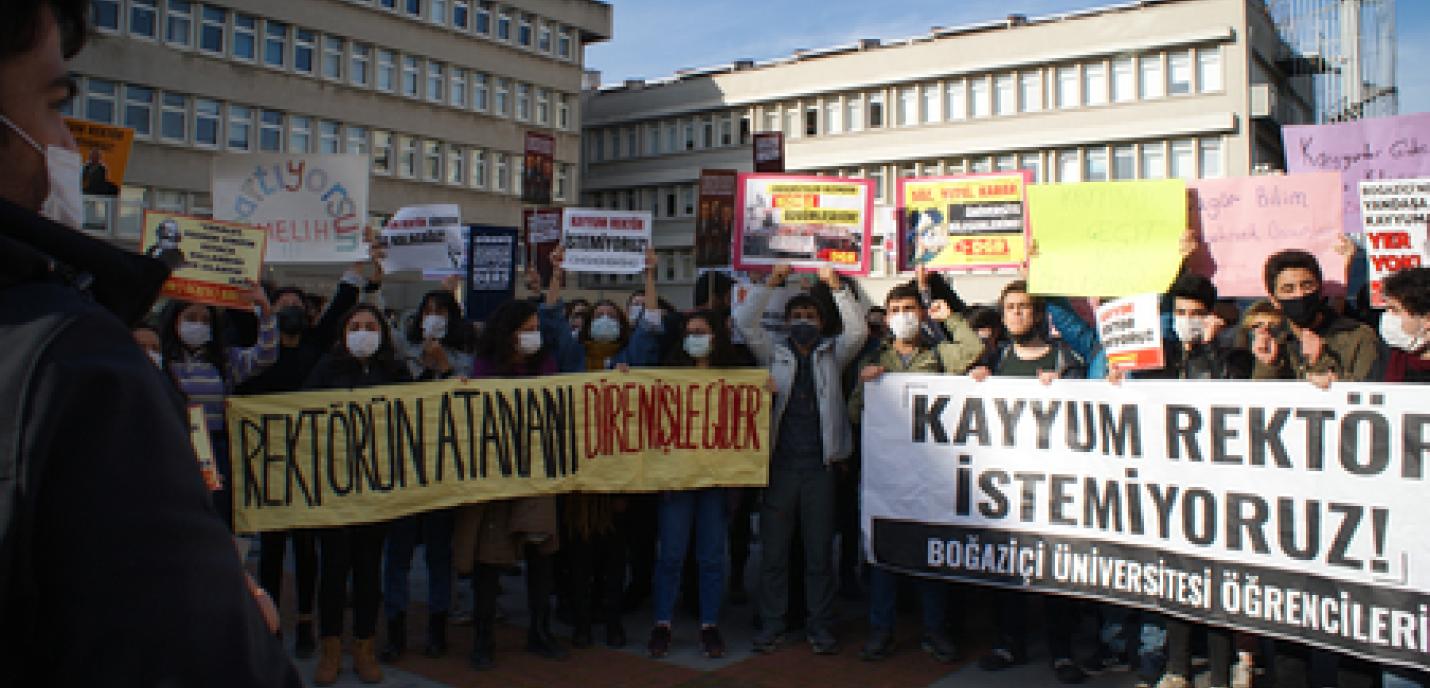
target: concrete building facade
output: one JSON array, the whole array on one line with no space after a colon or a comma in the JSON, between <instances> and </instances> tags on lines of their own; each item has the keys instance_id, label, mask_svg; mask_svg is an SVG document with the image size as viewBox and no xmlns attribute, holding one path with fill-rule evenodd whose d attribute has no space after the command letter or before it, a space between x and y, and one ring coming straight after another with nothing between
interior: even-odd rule
<instances>
[{"instance_id":1,"label":"concrete building facade","mask_svg":"<svg viewBox=\"0 0 1430 688\"><path fill-rule=\"evenodd\" d=\"M1023 168L1043 183L1176 177L1191 178L1243 175L1282 168L1280 125L1313 122L1311 95L1297 90L1277 64L1286 51L1262 0L1145 0L1032 20L1021 16L963 28L934 27L925 35L889 43L868 40L758 64L745 60L653 81L631 81L585 93L583 205L653 212L663 281L676 286L695 279L692 252L697 177L701 168L751 170L751 133L781 130L786 140L786 168L792 172L872 178L877 204L893 206L895 178ZM893 213L886 209L876 219L872 292L893 280ZM977 300L990 300L1007 277L963 278L958 284ZM614 278L595 278L586 286L607 287ZM676 299L689 289L671 289Z\"/></svg>"}]
</instances>

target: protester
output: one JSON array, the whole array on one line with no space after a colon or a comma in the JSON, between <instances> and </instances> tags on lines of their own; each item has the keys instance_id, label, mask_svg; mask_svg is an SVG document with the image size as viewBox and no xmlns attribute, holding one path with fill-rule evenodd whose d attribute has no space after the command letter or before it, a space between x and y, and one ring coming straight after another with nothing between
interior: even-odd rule
<instances>
[{"instance_id":1,"label":"protester","mask_svg":"<svg viewBox=\"0 0 1430 688\"><path fill-rule=\"evenodd\" d=\"M591 312L591 317L582 324L577 338L585 349L586 370L604 370L610 367L611 359L625 347L630 337L632 324L616 303L606 298L595 302Z\"/></svg>"},{"instance_id":2,"label":"protester","mask_svg":"<svg viewBox=\"0 0 1430 688\"><path fill-rule=\"evenodd\" d=\"M573 336L577 336L579 339L579 334L584 327L589 317L591 306L590 302L585 299L578 299L571 300L567 305L567 318L572 327Z\"/></svg>"},{"instance_id":3,"label":"protester","mask_svg":"<svg viewBox=\"0 0 1430 688\"><path fill-rule=\"evenodd\" d=\"M142 323L131 329L135 341L157 368L163 368L162 344L157 328L147 323Z\"/></svg>"},{"instance_id":4,"label":"protester","mask_svg":"<svg viewBox=\"0 0 1430 688\"><path fill-rule=\"evenodd\" d=\"M831 268L822 268L819 276L832 292L844 330L836 337L821 337L826 318L809 295L794 296L784 307L789 336L776 340L761 327L761 319L774 289L781 287L790 272L788 264L774 266L766 288L755 288L748 302L736 313L735 323L759 363L770 368L777 389L772 417L773 433L769 482L760 514L762 548L760 601L762 628L754 640L755 651L772 652L783 639L788 601L788 562L796 516L802 533L808 613L807 635L815 654L836 654L840 647L833 628L834 573L831 561L835 522L835 484L832 465L850 456L852 440L839 373L855 358L866 334L866 318L855 298Z\"/></svg>"}]
</instances>

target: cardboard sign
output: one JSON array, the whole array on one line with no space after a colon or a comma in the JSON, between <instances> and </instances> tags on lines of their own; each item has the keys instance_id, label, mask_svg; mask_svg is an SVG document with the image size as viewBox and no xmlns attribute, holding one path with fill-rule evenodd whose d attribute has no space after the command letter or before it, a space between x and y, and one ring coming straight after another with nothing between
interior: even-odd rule
<instances>
[{"instance_id":1,"label":"cardboard sign","mask_svg":"<svg viewBox=\"0 0 1430 688\"><path fill-rule=\"evenodd\" d=\"M1338 173L1342 181L1343 231L1354 234L1362 231L1358 186L1360 181L1430 177L1430 112L1388 117L1370 118L1335 124L1294 126L1282 126L1282 132L1289 173L1328 171Z\"/></svg>"},{"instance_id":2,"label":"cardboard sign","mask_svg":"<svg viewBox=\"0 0 1430 688\"><path fill-rule=\"evenodd\" d=\"M873 188L870 179L743 173L738 178L736 204L742 210L735 219L735 268L741 270L760 270L779 263L789 263L795 270L814 271L826 265L853 276L866 274L870 264L870 240Z\"/></svg>"},{"instance_id":3,"label":"cardboard sign","mask_svg":"<svg viewBox=\"0 0 1430 688\"><path fill-rule=\"evenodd\" d=\"M82 175L82 191L87 195L117 196L123 183L134 136L134 129L99 123L66 116L65 122L72 136L78 145L84 164Z\"/></svg>"},{"instance_id":4,"label":"cardboard sign","mask_svg":"<svg viewBox=\"0 0 1430 688\"><path fill-rule=\"evenodd\" d=\"M529 268L533 266L537 268L542 284L549 284L552 276L553 268L549 258L552 251L561 240L562 212L561 208L544 208L536 209L528 208L523 210L523 221L522 225L525 265Z\"/></svg>"},{"instance_id":5,"label":"cardboard sign","mask_svg":"<svg viewBox=\"0 0 1430 688\"><path fill-rule=\"evenodd\" d=\"M697 267L729 267L732 263L731 246L735 212L736 191L738 172L731 170L701 170L699 182L699 200L695 236L695 258Z\"/></svg>"},{"instance_id":6,"label":"cardboard sign","mask_svg":"<svg viewBox=\"0 0 1430 688\"><path fill-rule=\"evenodd\" d=\"M466 263L467 236L461 223L460 208L455 204L435 204L404 207L397 211L380 232L377 243L387 249L383 262L383 272L419 271L438 278L461 273Z\"/></svg>"},{"instance_id":7,"label":"cardboard sign","mask_svg":"<svg viewBox=\"0 0 1430 688\"><path fill-rule=\"evenodd\" d=\"M1165 365L1158 299L1157 294L1144 294L1108 302L1098 307L1096 314L1099 337L1110 368L1114 370L1127 371L1160 369Z\"/></svg>"},{"instance_id":8,"label":"cardboard sign","mask_svg":"<svg viewBox=\"0 0 1430 688\"><path fill-rule=\"evenodd\" d=\"M760 132L753 135L753 168L756 173L769 173L776 174L783 173L785 169L784 136L782 132Z\"/></svg>"},{"instance_id":9,"label":"cardboard sign","mask_svg":"<svg viewBox=\"0 0 1430 688\"><path fill-rule=\"evenodd\" d=\"M468 320L483 321L502 304L513 299L515 294L518 235L516 228L475 225L468 229L467 267L465 280L467 293L465 300L466 316Z\"/></svg>"},{"instance_id":10,"label":"cardboard sign","mask_svg":"<svg viewBox=\"0 0 1430 688\"><path fill-rule=\"evenodd\" d=\"M542 205L551 203L552 193L555 139L552 135L533 132L526 132L525 137L522 188L521 202Z\"/></svg>"},{"instance_id":11,"label":"cardboard sign","mask_svg":"<svg viewBox=\"0 0 1430 688\"><path fill-rule=\"evenodd\" d=\"M269 234L266 260L271 263L349 263L365 259L368 253L362 235L368 221L369 164L366 155L300 155L253 153L249 154L221 154L214 157L212 165L212 197L214 218L263 227Z\"/></svg>"},{"instance_id":12,"label":"cardboard sign","mask_svg":"<svg viewBox=\"0 0 1430 688\"><path fill-rule=\"evenodd\" d=\"M1385 277L1396 271L1430 264L1430 256L1427 252L1427 225L1430 221L1430 179L1407 179L1403 180L1361 181L1359 188L1372 305L1377 308L1385 308L1383 281Z\"/></svg>"},{"instance_id":13,"label":"cardboard sign","mask_svg":"<svg viewBox=\"0 0 1430 688\"><path fill-rule=\"evenodd\" d=\"M140 245L145 255L162 261L170 267L171 275L161 288L161 294L168 297L227 308L248 309L251 302L242 294L261 278L267 235L263 230L246 225L147 210L144 214Z\"/></svg>"},{"instance_id":14,"label":"cardboard sign","mask_svg":"<svg viewBox=\"0 0 1430 688\"><path fill-rule=\"evenodd\" d=\"M646 252L651 240L651 214L646 211L625 211L573 208L563 210L562 223L562 239L565 247L563 268L569 272L583 272L613 274L639 274L646 268Z\"/></svg>"},{"instance_id":15,"label":"cardboard sign","mask_svg":"<svg viewBox=\"0 0 1430 688\"><path fill-rule=\"evenodd\" d=\"M1017 268L1026 260L1027 224L1025 187L1032 182L1031 171L1023 171L943 177L897 178L896 193L899 223L899 263L901 271L910 271L920 264L932 270Z\"/></svg>"}]
</instances>

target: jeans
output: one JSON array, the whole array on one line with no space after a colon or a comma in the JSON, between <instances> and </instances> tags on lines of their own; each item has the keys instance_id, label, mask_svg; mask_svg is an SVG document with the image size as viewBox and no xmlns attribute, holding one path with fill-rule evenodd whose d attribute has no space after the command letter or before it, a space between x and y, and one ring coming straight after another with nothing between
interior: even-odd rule
<instances>
[{"instance_id":1,"label":"jeans","mask_svg":"<svg viewBox=\"0 0 1430 688\"><path fill-rule=\"evenodd\" d=\"M372 638L375 634L381 594L380 585L384 532L386 523L325 528L319 530L320 554L319 623L320 635L324 637L342 636L345 609L348 604L348 578L351 573L352 583L355 637L359 639Z\"/></svg>"},{"instance_id":2,"label":"jeans","mask_svg":"<svg viewBox=\"0 0 1430 688\"><path fill-rule=\"evenodd\" d=\"M873 629L893 630L896 620L897 588L901 575L878 566L872 566L869 571L869 586L870 624ZM914 581L921 598L921 610L924 633L942 632L945 621L950 586L942 581L919 578Z\"/></svg>"},{"instance_id":3,"label":"jeans","mask_svg":"<svg viewBox=\"0 0 1430 688\"><path fill-rule=\"evenodd\" d=\"M789 565L796 521L802 536L802 550L805 556L805 594L809 616L807 627L811 633L832 632L834 595L833 546L836 510L836 492L834 470L825 467L817 469L788 470L772 469L760 513L760 531L762 548L760 597L763 628L768 632L779 632L786 628L784 616L789 607Z\"/></svg>"},{"instance_id":4,"label":"jeans","mask_svg":"<svg viewBox=\"0 0 1430 688\"><path fill-rule=\"evenodd\" d=\"M260 583L280 608L285 555L290 539L293 546L295 562L295 585L297 596L297 609L300 616L311 615L314 608L314 599L317 580L317 552L315 531L304 529L297 529L289 531L271 531L260 534Z\"/></svg>"},{"instance_id":5,"label":"jeans","mask_svg":"<svg viewBox=\"0 0 1430 688\"><path fill-rule=\"evenodd\" d=\"M655 622L668 625L672 619L683 566L694 523L699 580L700 621L702 625L718 625L725 583L726 547L728 524L726 493L720 488L660 493L658 509L658 551L653 582Z\"/></svg>"},{"instance_id":6,"label":"jeans","mask_svg":"<svg viewBox=\"0 0 1430 688\"><path fill-rule=\"evenodd\" d=\"M389 619L406 610L409 602L409 583L411 563L419 531L424 544L424 557L428 572L428 599L429 613L447 613L451 607L453 568L452 570L452 538L455 519L453 509L444 509L401 518L389 524L386 546L386 559L383 585L385 613Z\"/></svg>"}]
</instances>

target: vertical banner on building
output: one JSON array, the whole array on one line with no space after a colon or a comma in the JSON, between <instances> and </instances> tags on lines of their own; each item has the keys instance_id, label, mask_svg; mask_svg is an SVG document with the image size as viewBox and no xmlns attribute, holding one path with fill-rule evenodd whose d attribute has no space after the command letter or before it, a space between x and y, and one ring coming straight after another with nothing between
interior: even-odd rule
<instances>
[{"instance_id":1,"label":"vertical banner on building","mask_svg":"<svg viewBox=\"0 0 1430 688\"><path fill-rule=\"evenodd\" d=\"M1120 371L1155 370L1165 366L1159 304L1159 296L1155 294L1146 294L1110 301L1098 307L1096 313L1100 342L1105 352L1109 368Z\"/></svg>"},{"instance_id":2,"label":"vertical banner on building","mask_svg":"<svg viewBox=\"0 0 1430 688\"><path fill-rule=\"evenodd\" d=\"M1391 272L1425 265L1430 258L1427 254L1427 226L1430 222L1430 179L1406 179L1400 180L1361 181L1359 187L1372 305L1377 308L1385 308L1383 281Z\"/></svg>"},{"instance_id":3,"label":"vertical banner on building","mask_svg":"<svg viewBox=\"0 0 1430 688\"><path fill-rule=\"evenodd\" d=\"M247 309L251 305L244 293L261 278L267 235L262 229L240 224L145 210L140 245L145 255L160 260L170 267L172 273L160 289L163 296L227 308Z\"/></svg>"},{"instance_id":4,"label":"vertical banner on building","mask_svg":"<svg viewBox=\"0 0 1430 688\"><path fill-rule=\"evenodd\" d=\"M377 243L387 250L383 259L383 272L421 271L426 276L440 279L445 276L461 274L465 264L467 244L466 232L461 223L460 208L455 204L431 204L400 208L380 231Z\"/></svg>"},{"instance_id":5,"label":"vertical banner on building","mask_svg":"<svg viewBox=\"0 0 1430 688\"><path fill-rule=\"evenodd\" d=\"M555 138L551 135L533 132L525 132L524 159L521 201L528 204L543 205L551 203L553 178Z\"/></svg>"},{"instance_id":6,"label":"vertical banner on building","mask_svg":"<svg viewBox=\"0 0 1430 688\"><path fill-rule=\"evenodd\" d=\"M82 192L89 195L117 196L122 185L133 143L134 129L111 125L66 116L65 122L78 147L84 163L82 174Z\"/></svg>"},{"instance_id":7,"label":"vertical banner on building","mask_svg":"<svg viewBox=\"0 0 1430 688\"><path fill-rule=\"evenodd\" d=\"M646 268L646 251L652 239L651 214L647 211L624 211L576 208L565 208L562 214L562 240L564 244L563 268L569 272L585 272L611 274L639 274Z\"/></svg>"},{"instance_id":8,"label":"vertical banner on building","mask_svg":"<svg viewBox=\"0 0 1430 688\"><path fill-rule=\"evenodd\" d=\"M872 213L872 183L869 179L767 174L740 174L737 184L735 239L735 268L739 270L760 270L779 263L788 263L797 270L813 270L827 265L847 274L862 275L867 273L870 265L870 225Z\"/></svg>"},{"instance_id":9,"label":"vertical banner on building","mask_svg":"<svg viewBox=\"0 0 1430 688\"><path fill-rule=\"evenodd\" d=\"M266 260L271 263L350 263L368 257L363 235L368 217L369 164L367 155L298 155L253 153L249 154L221 154L214 157L211 170L213 213L215 218L263 227L269 234Z\"/></svg>"},{"instance_id":10,"label":"vertical banner on building","mask_svg":"<svg viewBox=\"0 0 1430 688\"><path fill-rule=\"evenodd\" d=\"M524 258L528 267L536 267L543 285L548 284L551 278L553 270L549 257L551 252L560 241L561 237L562 209L556 208L542 208L536 209L528 208L523 210L522 235L521 241L524 247Z\"/></svg>"},{"instance_id":11,"label":"vertical banner on building","mask_svg":"<svg viewBox=\"0 0 1430 688\"><path fill-rule=\"evenodd\" d=\"M783 173L785 169L784 137L782 132L760 132L753 135L753 168L756 173Z\"/></svg>"},{"instance_id":12,"label":"vertical banner on building","mask_svg":"<svg viewBox=\"0 0 1430 688\"><path fill-rule=\"evenodd\" d=\"M729 267L732 263L731 248L735 209L736 186L739 172L732 170L702 170L699 179L699 203L696 223L695 258L697 267Z\"/></svg>"},{"instance_id":13,"label":"vertical banner on building","mask_svg":"<svg viewBox=\"0 0 1430 688\"><path fill-rule=\"evenodd\" d=\"M468 230L465 309L467 320L483 321L502 304L514 298L518 249L518 232L516 228L473 225Z\"/></svg>"},{"instance_id":14,"label":"vertical banner on building","mask_svg":"<svg viewBox=\"0 0 1430 688\"><path fill-rule=\"evenodd\" d=\"M1287 161L1287 171L1293 173L1327 171L1339 173L1342 180L1343 229L1354 235L1362 231L1358 184L1364 180L1394 179L1430 177L1430 111L1407 115L1362 119L1343 123L1320 125L1282 126L1282 132Z\"/></svg>"},{"instance_id":15,"label":"vertical banner on building","mask_svg":"<svg viewBox=\"0 0 1430 688\"><path fill-rule=\"evenodd\" d=\"M941 177L897 178L896 195L899 226L898 241L898 262L900 271L909 271L920 265L937 270L1018 268L1027 258L1026 186L1032 182L1030 171L1020 171Z\"/></svg>"}]
</instances>

